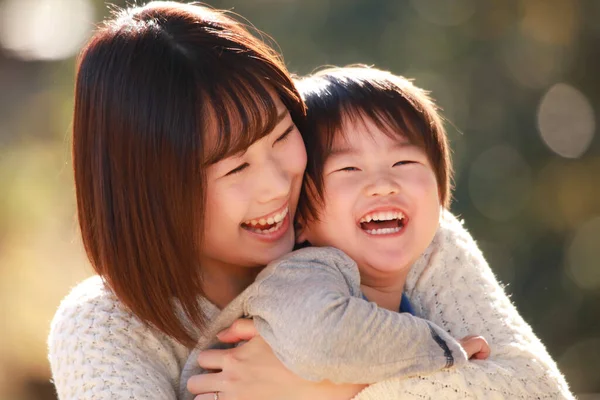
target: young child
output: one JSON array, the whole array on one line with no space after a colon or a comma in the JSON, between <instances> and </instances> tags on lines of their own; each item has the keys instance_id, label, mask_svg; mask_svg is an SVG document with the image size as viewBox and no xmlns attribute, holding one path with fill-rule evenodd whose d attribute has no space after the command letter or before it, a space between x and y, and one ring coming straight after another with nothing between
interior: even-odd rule
<instances>
[{"instance_id":1,"label":"young child","mask_svg":"<svg viewBox=\"0 0 600 400\"><path fill-rule=\"evenodd\" d=\"M450 199L451 165L446 135L434 105L424 92L405 79L380 70L363 67L324 70L297 83L308 107L307 119L297 122L307 148L308 162L298 221L298 241L308 241L311 246L294 252L266 267L252 284L222 312L213 326L190 355L181 376L181 398L193 398L185 389L188 377L202 372L196 361L199 351L216 345L215 334L241 316L252 317L257 329L283 363L294 373L308 380L367 384L395 377L429 373L465 363L470 358L485 358L490 354L488 345L482 337L468 337L459 342L441 327L416 316L403 290L410 268L431 244Z\"/></svg>"}]
</instances>

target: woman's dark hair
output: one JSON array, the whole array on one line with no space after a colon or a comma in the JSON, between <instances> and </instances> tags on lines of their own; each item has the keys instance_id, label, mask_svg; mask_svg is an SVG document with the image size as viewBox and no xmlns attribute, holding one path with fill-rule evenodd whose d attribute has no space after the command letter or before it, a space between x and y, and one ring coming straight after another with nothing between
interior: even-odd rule
<instances>
[{"instance_id":1,"label":"woman's dark hair","mask_svg":"<svg viewBox=\"0 0 600 400\"><path fill-rule=\"evenodd\" d=\"M296 121L304 116L304 105L278 53L251 33L251 29L222 12L201 6L167 2L153 2L146 5L119 11L99 28L79 55L77 70L73 130L73 160L79 223L85 249L93 267L119 299L141 320L189 346L195 343L195 331L186 327L186 318L201 328L207 324L197 300L203 293L198 262L202 236L205 196L205 167L221 158L240 152L275 128L277 117L274 96L278 96Z\"/></svg>"},{"instance_id":2,"label":"woman's dark hair","mask_svg":"<svg viewBox=\"0 0 600 400\"><path fill-rule=\"evenodd\" d=\"M447 136L436 106L425 91L415 86L408 79L380 70L363 66L352 66L343 68L328 68L298 80L296 84L307 106L307 116L296 123L304 139L308 158L307 162L306 177L299 204L299 216L305 220L318 219L318 209L323 206L324 192L323 169L337 135L345 136L344 121L364 121L365 118L371 119L378 127L392 138L402 136L424 149L435 173L440 201L445 208L449 207L451 197L452 165Z\"/></svg>"}]
</instances>

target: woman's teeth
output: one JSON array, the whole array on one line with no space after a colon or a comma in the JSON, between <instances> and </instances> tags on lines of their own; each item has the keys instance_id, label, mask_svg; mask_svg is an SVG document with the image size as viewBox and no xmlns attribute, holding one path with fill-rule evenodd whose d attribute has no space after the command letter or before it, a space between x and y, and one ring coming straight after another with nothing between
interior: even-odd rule
<instances>
[{"instance_id":1,"label":"woman's teeth","mask_svg":"<svg viewBox=\"0 0 600 400\"><path fill-rule=\"evenodd\" d=\"M399 211L389 211L387 212L379 212L371 213L366 215L361 218L360 223L364 223L374 221L380 221L399 220L404 218L404 214Z\"/></svg>"},{"instance_id":2,"label":"woman's teeth","mask_svg":"<svg viewBox=\"0 0 600 400\"><path fill-rule=\"evenodd\" d=\"M280 229L283 224L282 222L289 212L287 206L284 210L268 218L255 219L251 220L244 221L242 224L250 230L257 233L267 233L274 232Z\"/></svg>"}]
</instances>

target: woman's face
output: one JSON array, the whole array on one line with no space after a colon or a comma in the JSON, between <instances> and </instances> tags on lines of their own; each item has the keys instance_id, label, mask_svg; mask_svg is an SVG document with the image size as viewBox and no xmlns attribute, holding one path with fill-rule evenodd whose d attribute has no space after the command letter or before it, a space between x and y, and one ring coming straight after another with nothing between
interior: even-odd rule
<instances>
[{"instance_id":1,"label":"woman's face","mask_svg":"<svg viewBox=\"0 0 600 400\"><path fill-rule=\"evenodd\" d=\"M306 163L306 152L303 141L286 108L279 99L275 98L279 120L273 131L254 143L243 153L226 158L207 168L207 192L201 265L205 267L256 267L263 266L291 251L294 245L293 217L296 210Z\"/></svg>"}]
</instances>

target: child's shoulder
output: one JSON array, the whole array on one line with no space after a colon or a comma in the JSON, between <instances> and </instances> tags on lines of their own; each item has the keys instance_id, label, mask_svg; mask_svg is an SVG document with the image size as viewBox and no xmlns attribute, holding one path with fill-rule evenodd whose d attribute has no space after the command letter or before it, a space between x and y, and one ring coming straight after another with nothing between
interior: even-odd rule
<instances>
[{"instance_id":1,"label":"child's shoulder","mask_svg":"<svg viewBox=\"0 0 600 400\"><path fill-rule=\"evenodd\" d=\"M313 246L300 249L287 254L279 259L272 262L263 270L256 281L261 281L265 279L269 276L291 273L296 273L301 270L310 271L313 279L318 279L319 273L326 274L333 272L347 279L355 280L359 281L359 272L356 263L347 255L342 251L333 247L311 247Z\"/></svg>"},{"instance_id":2,"label":"child's shoulder","mask_svg":"<svg viewBox=\"0 0 600 400\"><path fill-rule=\"evenodd\" d=\"M305 260L311 262L311 261L323 263L324 262L331 262L354 263L352 259L341 250L334 247L326 246L323 247L309 246L304 248L293 251L280 258L279 261L298 260Z\"/></svg>"}]
</instances>

